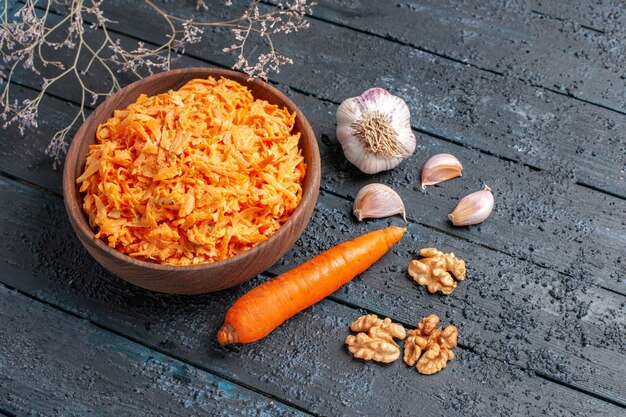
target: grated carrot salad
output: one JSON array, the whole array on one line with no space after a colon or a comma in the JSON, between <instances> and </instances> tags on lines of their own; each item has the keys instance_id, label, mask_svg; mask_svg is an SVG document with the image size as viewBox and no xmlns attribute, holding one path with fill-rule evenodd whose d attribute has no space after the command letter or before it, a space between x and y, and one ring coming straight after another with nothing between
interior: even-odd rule
<instances>
[{"instance_id":1,"label":"grated carrot salad","mask_svg":"<svg viewBox=\"0 0 626 417\"><path fill-rule=\"evenodd\" d=\"M247 88L232 80L210 78L191 81L178 90L150 97L142 95L124 110L116 110L112 117L98 127L96 134L97 144L91 145L84 173L76 180L84 197L83 209L97 238L103 239L111 247L134 258L172 265L193 265L226 259L251 248L270 237L291 216L302 197L301 183L305 174L305 166L298 144L300 135L291 133L296 115L262 100L256 100Z\"/></svg>"}]
</instances>

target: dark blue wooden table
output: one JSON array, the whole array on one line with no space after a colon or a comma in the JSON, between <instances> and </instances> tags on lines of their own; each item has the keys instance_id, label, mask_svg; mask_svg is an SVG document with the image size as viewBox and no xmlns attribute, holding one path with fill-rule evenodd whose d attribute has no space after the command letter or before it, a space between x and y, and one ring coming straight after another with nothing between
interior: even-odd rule
<instances>
[{"instance_id":1,"label":"dark blue wooden table","mask_svg":"<svg viewBox=\"0 0 626 417\"><path fill-rule=\"evenodd\" d=\"M238 288L200 296L170 296L142 290L112 276L91 259L74 236L63 208L60 175L43 151L54 132L65 125L79 102L76 88L57 86L44 97L43 121L21 137L14 126L1 130L0 190L0 415L340 415L421 416L566 415L625 416L626 408L626 6L619 0L562 2L543 0L496 1L413 0L409 1L319 0L308 30L275 40L277 48L296 60L271 80L303 109L318 136L323 168L321 192L313 219L297 245L269 271ZM381 262L325 300L300 314L263 340L247 346L219 348L214 336L229 305L246 290L346 239L388 224L405 224L398 218L357 223L350 213L355 192L368 182L384 182L399 192L407 208L408 234ZM346 161L335 138L335 113L339 102L373 86L384 87L408 101L418 146L414 155L392 171L367 177ZM352 359L343 343L350 322L366 311L387 316L410 327L432 312L460 328L457 358L437 375L423 376L399 361L386 366ZM432 295L409 279L405 267L421 248L434 246L468 261L469 277L449 296ZM161 20L144 18L149 13L144 3L108 0L102 4L123 42L160 42L166 30ZM446 217L460 197L480 188L483 183L493 188L497 206L491 218L479 227L453 228ZM176 61L175 66L231 66L234 58L221 50L230 41L226 32L215 30ZM455 154L465 166L463 178L421 191L420 170L428 156L443 152ZM19 71L12 87L19 97L31 97L40 87L36 75ZM162 1L162 7L186 17L193 13L193 4Z\"/></svg>"}]
</instances>

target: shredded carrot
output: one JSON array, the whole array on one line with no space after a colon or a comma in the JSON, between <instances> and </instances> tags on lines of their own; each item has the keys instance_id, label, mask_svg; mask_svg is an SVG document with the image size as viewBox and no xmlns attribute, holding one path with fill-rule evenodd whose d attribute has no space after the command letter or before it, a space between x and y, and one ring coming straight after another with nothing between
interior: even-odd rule
<instances>
[{"instance_id":1,"label":"shredded carrot","mask_svg":"<svg viewBox=\"0 0 626 417\"><path fill-rule=\"evenodd\" d=\"M264 337L291 317L308 307L318 302L367 269L386 253L391 247L401 239L405 232L405 228L392 226L384 229L371 232L352 240L340 244L287 272L254 288L237 300L226 313L223 326L218 330L217 336L218 342L222 345L233 343L250 343Z\"/></svg>"},{"instance_id":2,"label":"shredded carrot","mask_svg":"<svg viewBox=\"0 0 626 417\"><path fill-rule=\"evenodd\" d=\"M179 90L149 97L142 95L124 110L116 110L112 117L98 127L96 134L97 144L91 145L84 172L76 181L84 195L83 210L88 216L96 237L106 241L110 247L135 258L171 265L188 265L212 262L228 258L249 249L270 237L291 216L302 197L302 183L306 168L298 145L300 133L291 133L295 123L296 114L262 100L256 100L247 88L229 78L191 80Z\"/></svg>"}]
</instances>

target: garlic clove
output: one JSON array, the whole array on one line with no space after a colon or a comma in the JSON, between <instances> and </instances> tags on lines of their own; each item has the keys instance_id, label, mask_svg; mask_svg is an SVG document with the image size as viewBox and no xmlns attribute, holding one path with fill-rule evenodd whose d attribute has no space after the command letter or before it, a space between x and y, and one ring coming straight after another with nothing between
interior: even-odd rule
<instances>
[{"instance_id":1,"label":"garlic clove","mask_svg":"<svg viewBox=\"0 0 626 417\"><path fill-rule=\"evenodd\" d=\"M468 195L461 199L455 209L448 216L449 218L455 226L463 226L479 224L489 217L494 207L494 198L490 188L487 186L482 190L478 191Z\"/></svg>"},{"instance_id":2,"label":"garlic clove","mask_svg":"<svg viewBox=\"0 0 626 417\"><path fill-rule=\"evenodd\" d=\"M382 218L392 216L398 214L402 214L404 220L406 221L405 207L399 195L391 188L383 184L378 183L374 183L365 186L359 191L353 205L353 213L360 222L366 218Z\"/></svg>"},{"instance_id":3,"label":"garlic clove","mask_svg":"<svg viewBox=\"0 0 626 417\"><path fill-rule=\"evenodd\" d=\"M371 174L392 169L414 152L416 144L415 137L410 126L410 115L408 107L402 99L393 95L381 88L370 88L360 96L347 99L339 107L337 111L337 136L347 159L365 173Z\"/></svg>"},{"instance_id":4,"label":"garlic clove","mask_svg":"<svg viewBox=\"0 0 626 417\"><path fill-rule=\"evenodd\" d=\"M422 188L428 185L433 185L453 178L462 176L463 167L456 157L450 154L443 153L432 156L425 164L422 170L421 179L422 177Z\"/></svg>"}]
</instances>

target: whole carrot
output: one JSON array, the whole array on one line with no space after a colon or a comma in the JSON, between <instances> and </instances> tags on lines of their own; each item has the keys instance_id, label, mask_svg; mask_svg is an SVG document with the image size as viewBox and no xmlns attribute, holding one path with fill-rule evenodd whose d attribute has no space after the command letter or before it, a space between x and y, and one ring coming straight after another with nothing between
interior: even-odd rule
<instances>
[{"instance_id":1,"label":"whole carrot","mask_svg":"<svg viewBox=\"0 0 626 417\"><path fill-rule=\"evenodd\" d=\"M292 316L326 297L367 269L401 239L407 229L393 226L369 233L336 246L295 268L253 289L238 299L228 311L223 324L217 335L220 345L232 343L249 343L264 337Z\"/></svg>"}]
</instances>

